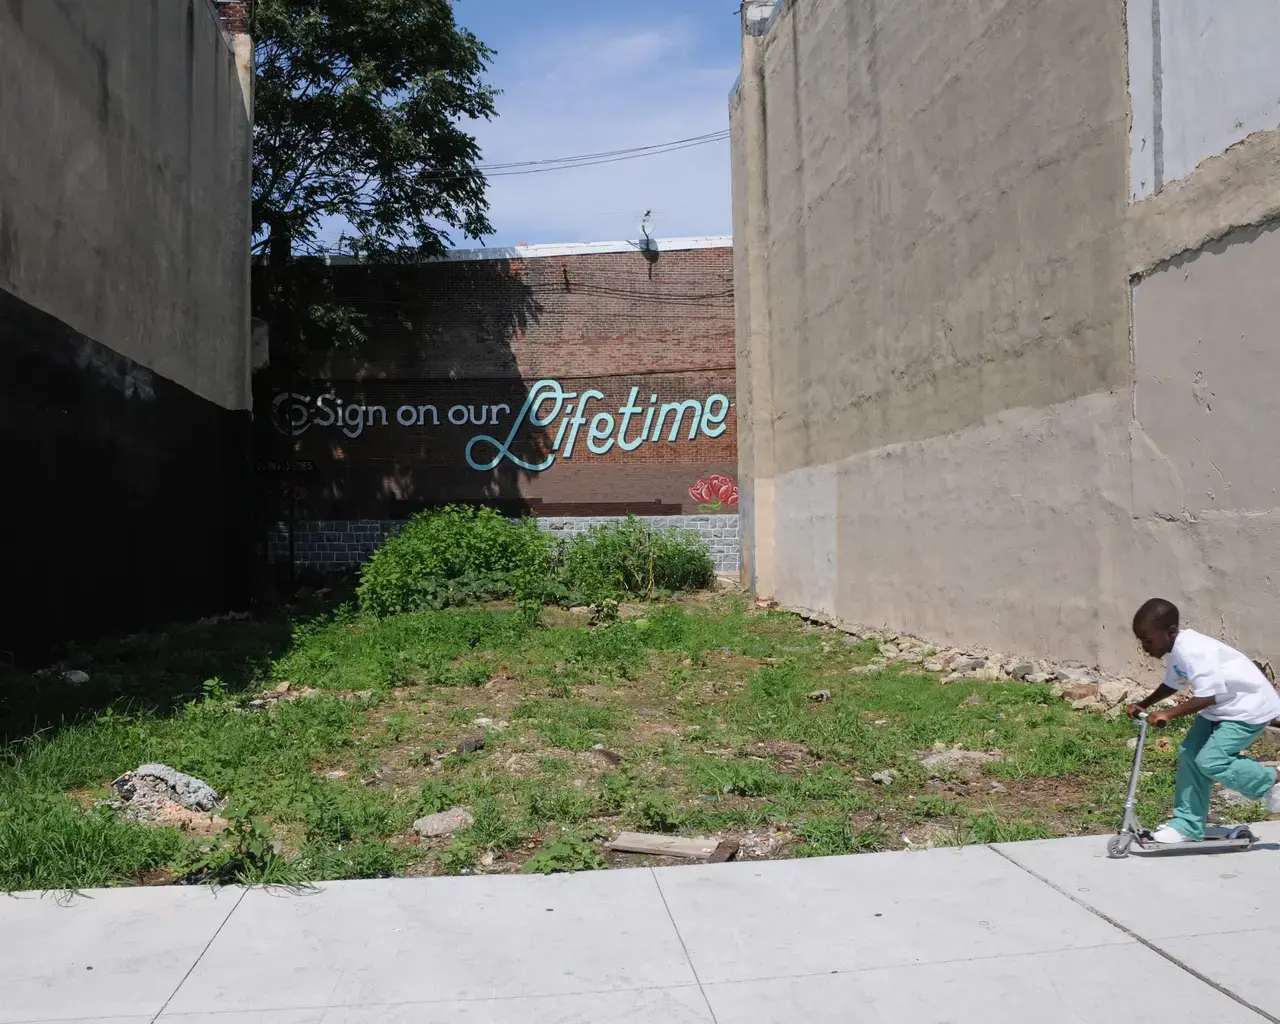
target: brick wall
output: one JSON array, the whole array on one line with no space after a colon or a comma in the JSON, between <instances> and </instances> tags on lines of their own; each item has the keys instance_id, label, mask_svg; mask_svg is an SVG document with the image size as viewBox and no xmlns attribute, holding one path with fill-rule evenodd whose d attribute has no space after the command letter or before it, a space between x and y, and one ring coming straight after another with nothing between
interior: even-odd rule
<instances>
[{"instance_id":1,"label":"brick wall","mask_svg":"<svg viewBox=\"0 0 1280 1024\"><path fill-rule=\"evenodd\" d=\"M252 0L214 0L214 5L224 28L229 33L236 35L248 33L250 25L253 5Z\"/></svg>"},{"instance_id":2,"label":"brick wall","mask_svg":"<svg viewBox=\"0 0 1280 1024\"><path fill-rule=\"evenodd\" d=\"M327 572L336 572L352 568L365 562L381 543L404 525L402 520L306 521L299 524L295 537L295 565ZM650 518L649 522L657 528L688 530L698 535L708 547L718 573L738 574L740 563L738 515L695 515ZM540 517L537 525L556 536L570 538L603 523L616 521L616 517ZM283 563L288 559L288 525L279 522L273 531L268 544L268 558L275 563Z\"/></svg>"},{"instance_id":3,"label":"brick wall","mask_svg":"<svg viewBox=\"0 0 1280 1024\"><path fill-rule=\"evenodd\" d=\"M689 492L701 480L736 477L737 446L732 249L721 246L666 249L652 258L636 250L529 256L517 249L499 258L452 259L409 267L337 266L328 272L337 296L361 310L368 341L357 351L308 359L292 382L271 371L259 376L255 407L275 414L257 417L263 468L292 461L307 467L296 475L299 519L309 521L399 520L421 509L450 502L479 502L537 516L680 515L734 512L733 506L708 507ZM581 398L564 401L561 415L540 428L519 419L538 381L554 381L564 394L592 395L577 425L564 422ZM686 402L675 441L671 439L672 409L654 438L663 405ZM544 394L543 413L556 409L556 394Z\"/></svg>"}]
</instances>

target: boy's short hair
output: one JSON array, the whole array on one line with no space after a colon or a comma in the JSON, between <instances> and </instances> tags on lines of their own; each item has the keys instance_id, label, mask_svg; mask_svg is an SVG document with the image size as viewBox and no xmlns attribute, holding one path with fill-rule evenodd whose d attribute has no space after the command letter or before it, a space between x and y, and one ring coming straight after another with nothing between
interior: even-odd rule
<instances>
[{"instance_id":1,"label":"boy's short hair","mask_svg":"<svg viewBox=\"0 0 1280 1024\"><path fill-rule=\"evenodd\" d=\"M1144 603L1135 614L1132 625L1135 633L1144 627L1151 626L1161 629L1178 630L1180 621L1179 609L1170 601L1159 598L1152 598Z\"/></svg>"}]
</instances>

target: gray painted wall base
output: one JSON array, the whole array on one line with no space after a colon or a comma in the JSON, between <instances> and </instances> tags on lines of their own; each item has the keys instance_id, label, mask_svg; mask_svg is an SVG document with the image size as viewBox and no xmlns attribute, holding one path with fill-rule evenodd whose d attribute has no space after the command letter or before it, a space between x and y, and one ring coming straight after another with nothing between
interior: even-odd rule
<instances>
[{"instance_id":1,"label":"gray painted wall base","mask_svg":"<svg viewBox=\"0 0 1280 1024\"><path fill-rule=\"evenodd\" d=\"M295 539L296 565L328 572L342 571L363 564L384 540L404 526L404 520L359 520L355 521L306 521L298 524ZM740 545L739 516L735 514L655 517L645 517L645 522L658 529L684 529L698 534L707 545L718 573L737 574L740 568ZM595 526L620 521L620 517L546 517L537 519L538 527L560 537L573 537ZM268 560L274 563L287 562L289 550L288 526L279 522L268 543Z\"/></svg>"}]
</instances>

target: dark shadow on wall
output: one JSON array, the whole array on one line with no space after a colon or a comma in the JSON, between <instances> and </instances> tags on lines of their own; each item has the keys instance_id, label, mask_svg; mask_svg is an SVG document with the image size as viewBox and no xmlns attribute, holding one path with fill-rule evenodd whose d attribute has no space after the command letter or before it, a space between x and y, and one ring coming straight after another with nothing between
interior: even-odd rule
<instances>
[{"instance_id":1,"label":"dark shadow on wall","mask_svg":"<svg viewBox=\"0 0 1280 1024\"><path fill-rule=\"evenodd\" d=\"M300 262L296 273L308 275L307 288L333 307L349 311L361 339L336 343L327 339L286 341L273 329L270 364L255 376L255 438L262 505L258 514L264 536L281 523L315 520L404 519L422 510L450 503L486 504L514 516L530 511L519 486L532 473L507 456L486 472L474 469L464 458L468 441L480 433L504 443L530 392L520 373L516 349L522 336L539 321L542 309L515 266L505 259L398 265L340 265ZM550 453L550 440L543 431L524 429L514 439L509 454L527 465L538 465ZM482 463L498 454L495 445L478 443L473 456ZM266 289L267 269L255 267L255 291ZM449 420L461 408L467 415L462 424ZM353 418L352 406L366 410L358 423ZM327 422L331 413L343 421Z\"/></svg>"},{"instance_id":2,"label":"dark shadow on wall","mask_svg":"<svg viewBox=\"0 0 1280 1024\"><path fill-rule=\"evenodd\" d=\"M5 481L0 510L0 530L6 539L6 585L0 598L0 652L40 654L59 642L147 628L245 606L249 596L252 515L249 413L220 407L108 349L6 291L0 289L0 457Z\"/></svg>"}]
</instances>

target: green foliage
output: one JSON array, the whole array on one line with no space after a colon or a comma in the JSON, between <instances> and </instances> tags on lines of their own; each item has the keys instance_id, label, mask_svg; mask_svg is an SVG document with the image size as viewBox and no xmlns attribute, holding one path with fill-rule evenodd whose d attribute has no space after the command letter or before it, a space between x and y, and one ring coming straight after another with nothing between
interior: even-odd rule
<instances>
[{"instance_id":1,"label":"green foliage","mask_svg":"<svg viewBox=\"0 0 1280 1024\"><path fill-rule=\"evenodd\" d=\"M490 233L477 141L465 130L466 122L493 117L495 92L481 81L493 53L472 34L456 24L450 0L369 0L359 3L336 3L319 0L259 0L254 25L256 69L253 188L253 233L256 239L284 234L295 244L313 242L323 217L342 217L356 233L348 242L352 254L383 258L407 249L418 256L441 254L451 240L442 225L456 227L474 239Z\"/></svg>"},{"instance_id":2,"label":"green foliage","mask_svg":"<svg viewBox=\"0 0 1280 1024\"><path fill-rule=\"evenodd\" d=\"M589 530L563 546L557 545L530 520L511 520L490 509L453 506L419 515L380 548L362 570L359 597L363 609L378 616L449 607L488 599L514 597L519 620L526 629L537 625L542 605L578 599L595 602L597 623L606 627L618 621L618 595L649 598L659 593L700 589L714 582L714 568L704 544L695 535L682 531L654 530L635 518Z\"/></svg>"},{"instance_id":3,"label":"green foliage","mask_svg":"<svg viewBox=\"0 0 1280 1024\"><path fill-rule=\"evenodd\" d=\"M595 601L602 601L622 595L647 599L658 592L695 591L709 586L715 581L714 565L704 543L695 535L686 531L654 529L632 515L623 521L595 527L575 538L564 555L563 579L568 588Z\"/></svg>"},{"instance_id":4,"label":"green foliage","mask_svg":"<svg viewBox=\"0 0 1280 1024\"><path fill-rule=\"evenodd\" d=\"M802 822L799 831L805 842L796 851L802 856L829 856L878 851L886 848L888 837L882 826L873 825L863 829L856 829L846 820L823 817L811 817Z\"/></svg>"},{"instance_id":5,"label":"green foliage","mask_svg":"<svg viewBox=\"0 0 1280 1024\"><path fill-rule=\"evenodd\" d=\"M58 792L18 791L7 789L0 793L0 891L94 888L135 882L143 872L170 864L179 854L183 840L178 830L146 827L120 820L108 806L85 811Z\"/></svg>"},{"instance_id":6,"label":"green foliage","mask_svg":"<svg viewBox=\"0 0 1280 1024\"><path fill-rule=\"evenodd\" d=\"M569 873L604 869L607 865L596 846L583 838L569 834L558 837L543 846L522 867L523 873L538 874Z\"/></svg>"},{"instance_id":7,"label":"green foliage","mask_svg":"<svg viewBox=\"0 0 1280 1024\"><path fill-rule=\"evenodd\" d=\"M675 832L680 826L682 817L673 800L664 793L652 792L645 794L637 801L633 811L633 818L641 830L658 833L666 833Z\"/></svg>"},{"instance_id":8,"label":"green foliage","mask_svg":"<svg viewBox=\"0 0 1280 1024\"><path fill-rule=\"evenodd\" d=\"M378 616L433 609L516 594L520 600L541 602L543 592L537 583L548 575L550 540L531 520L508 520L492 509L452 506L420 514L380 547L362 570L359 597L363 609Z\"/></svg>"},{"instance_id":9,"label":"green foliage","mask_svg":"<svg viewBox=\"0 0 1280 1024\"><path fill-rule=\"evenodd\" d=\"M252 817L246 812L232 817L226 830L209 843L195 850L177 866L178 874L189 882L218 885L235 883L245 885L300 885L306 878L298 866L286 859L279 850L268 826Z\"/></svg>"}]
</instances>

